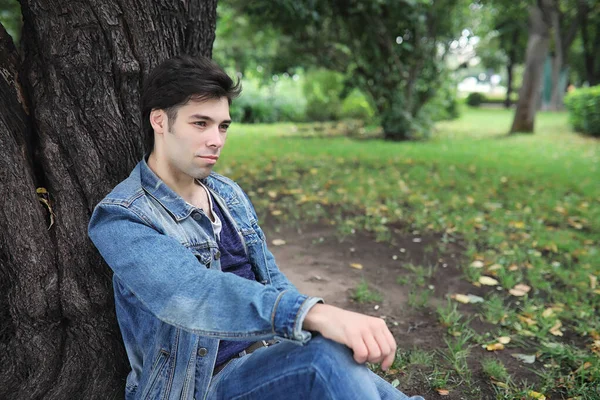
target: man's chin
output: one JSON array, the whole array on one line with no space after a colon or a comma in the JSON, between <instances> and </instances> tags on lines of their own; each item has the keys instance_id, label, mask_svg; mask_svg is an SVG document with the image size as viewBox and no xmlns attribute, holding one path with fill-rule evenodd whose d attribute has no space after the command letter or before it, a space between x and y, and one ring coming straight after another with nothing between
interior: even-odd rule
<instances>
[{"instance_id":1,"label":"man's chin","mask_svg":"<svg viewBox=\"0 0 600 400\"><path fill-rule=\"evenodd\" d=\"M212 170L212 168L204 167L206 168L198 168L194 170L192 174L189 174L192 176L196 179L201 180L209 176Z\"/></svg>"}]
</instances>

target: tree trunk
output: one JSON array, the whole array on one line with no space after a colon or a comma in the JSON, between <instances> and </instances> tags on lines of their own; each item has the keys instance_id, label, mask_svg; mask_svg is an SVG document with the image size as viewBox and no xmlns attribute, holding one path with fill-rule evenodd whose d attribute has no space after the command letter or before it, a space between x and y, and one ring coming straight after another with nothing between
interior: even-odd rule
<instances>
[{"instance_id":1,"label":"tree trunk","mask_svg":"<svg viewBox=\"0 0 600 400\"><path fill-rule=\"evenodd\" d=\"M537 5L530 7L529 20L530 25L528 42L526 54L525 68L522 85L519 91L519 97L512 126L510 132L526 132L533 133L535 114L537 110L540 97L540 93L543 69L544 62L547 56L549 45L549 32L550 24L547 18L548 12L551 5L549 0L540 0Z\"/></svg>"},{"instance_id":2,"label":"tree trunk","mask_svg":"<svg viewBox=\"0 0 600 400\"><path fill-rule=\"evenodd\" d=\"M551 12L551 19L553 28L554 44L554 56L552 60L551 86L552 90L551 99L548 108L553 111L559 111L562 107L563 93L561 89L560 80L561 72L564 65L563 42L558 5L556 5Z\"/></svg>"},{"instance_id":3,"label":"tree trunk","mask_svg":"<svg viewBox=\"0 0 600 400\"><path fill-rule=\"evenodd\" d=\"M140 84L148 71L165 58L180 53L211 55L216 19L216 0L161 1L99 0L88 2L69 0L21 0L23 18L22 53L19 58L4 28L0 29L0 203L0 361L0 399L110 399L123 397L125 376L128 367L115 316L110 272L87 237L87 224L94 206L116 183L125 178L143 153L139 99ZM36 187L44 187L48 193L36 195Z\"/></svg>"},{"instance_id":4,"label":"tree trunk","mask_svg":"<svg viewBox=\"0 0 600 400\"><path fill-rule=\"evenodd\" d=\"M583 45L584 61L587 82L591 87L600 83L600 44L598 40L593 40L590 38L595 38L595 33L600 33L600 18L590 21L589 17L590 9L588 3L584 0L578 0L578 16L581 32L582 41ZM597 25L593 25L595 21ZM599 68L595 68L597 64Z\"/></svg>"},{"instance_id":5,"label":"tree trunk","mask_svg":"<svg viewBox=\"0 0 600 400\"><path fill-rule=\"evenodd\" d=\"M510 45L510 49L508 53L507 76L507 90L504 105L507 109L511 107L511 96L513 89L513 79L514 67L516 63L516 50L520 32L515 29L512 36L512 42Z\"/></svg>"}]
</instances>

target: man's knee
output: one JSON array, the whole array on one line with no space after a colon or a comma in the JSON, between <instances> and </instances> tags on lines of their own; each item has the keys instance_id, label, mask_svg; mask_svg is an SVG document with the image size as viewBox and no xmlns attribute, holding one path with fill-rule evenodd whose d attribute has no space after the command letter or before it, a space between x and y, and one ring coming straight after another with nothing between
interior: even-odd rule
<instances>
[{"instance_id":1,"label":"man's knee","mask_svg":"<svg viewBox=\"0 0 600 400\"><path fill-rule=\"evenodd\" d=\"M352 370L358 372L366 367L357 363L353 360L352 350L346 346L325 338L317 334L306 346L305 350L308 354L308 361L311 367L315 368L320 374L326 377L331 376L332 372L344 371L346 376Z\"/></svg>"}]
</instances>

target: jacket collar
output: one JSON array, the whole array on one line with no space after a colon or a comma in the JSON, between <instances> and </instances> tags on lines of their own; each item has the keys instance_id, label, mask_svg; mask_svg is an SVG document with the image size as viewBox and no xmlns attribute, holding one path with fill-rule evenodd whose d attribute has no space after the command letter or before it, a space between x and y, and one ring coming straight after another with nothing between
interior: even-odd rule
<instances>
[{"instance_id":1,"label":"jacket collar","mask_svg":"<svg viewBox=\"0 0 600 400\"><path fill-rule=\"evenodd\" d=\"M185 201L180 195L175 192L151 170L147 163L147 154L140 162L140 176L143 189L160 203L178 222L188 217L195 209L195 207Z\"/></svg>"}]
</instances>

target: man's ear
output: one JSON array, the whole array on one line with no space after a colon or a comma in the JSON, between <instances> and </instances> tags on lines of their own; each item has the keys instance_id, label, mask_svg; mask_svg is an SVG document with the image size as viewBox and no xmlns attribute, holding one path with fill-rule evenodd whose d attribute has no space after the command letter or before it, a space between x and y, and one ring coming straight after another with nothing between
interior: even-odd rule
<instances>
[{"instance_id":1,"label":"man's ear","mask_svg":"<svg viewBox=\"0 0 600 400\"><path fill-rule=\"evenodd\" d=\"M154 132L158 134L162 134L166 132L167 126L168 120L167 122L168 117L167 117L165 112L161 109L153 109L150 114L150 122Z\"/></svg>"}]
</instances>

